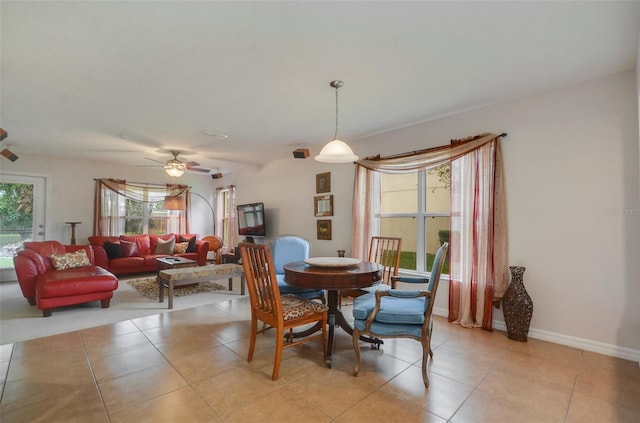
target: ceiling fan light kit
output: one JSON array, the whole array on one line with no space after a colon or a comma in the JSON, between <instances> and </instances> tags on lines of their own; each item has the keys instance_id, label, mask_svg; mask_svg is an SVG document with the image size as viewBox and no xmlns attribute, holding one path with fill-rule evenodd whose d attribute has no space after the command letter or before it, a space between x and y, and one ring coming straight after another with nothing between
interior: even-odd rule
<instances>
[{"instance_id":1,"label":"ceiling fan light kit","mask_svg":"<svg viewBox=\"0 0 640 423\"><path fill-rule=\"evenodd\" d=\"M336 102L336 119L335 132L333 140L323 147L319 155L313 157L316 161L328 163L346 163L356 161L358 157L345 142L338 139L338 89L344 85L343 81L335 80L330 82L331 87L335 88Z\"/></svg>"}]
</instances>

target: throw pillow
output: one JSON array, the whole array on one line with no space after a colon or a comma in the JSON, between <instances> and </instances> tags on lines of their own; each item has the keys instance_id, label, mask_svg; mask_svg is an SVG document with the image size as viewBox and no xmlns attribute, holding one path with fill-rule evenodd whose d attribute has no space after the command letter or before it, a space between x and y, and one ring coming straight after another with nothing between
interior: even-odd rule
<instances>
[{"instance_id":1,"label":"throw pillow","mask_svg":"<svg viewBox=\"0 0 640 423\"><path fill-rule=\"evenodd\" d=\"M186 252L187 252L188 247L189 243L187 242L177 242L179 243L175 243L175 245L173 253L176 254L182 254Z\"/></svg>"},{"instance_id":2,"label":"throw pillow","mask_svg":"<svg viewBox=\"0 0 640 423\"><path fill-rule=\"evenodd\" d=\"M192 238L188 238L181 236L180 235L179 240L180 243L184 242L188 242L188 246L186 250L187 253L193 253L197 252L196 240L196 236L190 237Z\"/></svg>"},{"instance_id":3,"label":"throw pillow","mask_svg":"<svg viewBox=\"0 0 640 423\"><path fill-rule=\"evenodd\" d=\"M49 256L53 266L57 270L63 270L80 267L88 266L91 264L86 252L83 248L75 252L63 254L53 254Z\"/></svg>"},{"instance_id":4,"label":"throw pillow","mask_svg":"<svg viewBox=\"0 0 640 423\"><path fill-rule=\"evenodd\" d=\"M122 253L123 257L138 257L139 255L137 244L134 242L124 241L120 241L120 245L122 250Z\"/></svg>"},{"instance_id":5,"label":"throw pillow","mask_svg":"<svg viewBox=\"0 0 640 423\"><path fill-rule=\"evenodd\" d=\"M105 241L104 246L107 256L110 259L119 258L123 257L123 252L120 243L116 243L108 241Z\"/></svg>"},{"instance_id":6,"label":"throw pillow","mask_svg":"<svg viewBox=\"0 0 640 423\"><path fill-rule=\"evenodd\" d=\"M164 240L160 238L157 239L157 245L154 254L159 255L159 254L170 255L173 253L174 249L175 241L175 237L173 237L167 240Z\"/></svg>"}]
</instances>

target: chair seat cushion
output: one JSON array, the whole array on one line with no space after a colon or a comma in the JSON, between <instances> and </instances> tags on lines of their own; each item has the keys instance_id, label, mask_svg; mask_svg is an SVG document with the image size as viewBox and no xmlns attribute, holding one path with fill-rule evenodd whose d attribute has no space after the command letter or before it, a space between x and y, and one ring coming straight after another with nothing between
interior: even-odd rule
<instances>
[{"instance_id":1,"label":"chair seat cushion","mask_svg":"<svg viewBox=\"0 0 640 423\"><path fill-rule=\"evenodd\" d=\"M284 321L292 320L316 313L321 313L329 309L325 305L294 295L289 294L287 295L282 295L281 300L283 308Z\"/></svg>"},{"instance_id":2,"label":"chair seat cushion","mask_svg":"<svg viewBox=\"0 0 640 423\"><path fill-rule=\"evenodd\" d=\"M284 274L280 275L276 275L277 281L281 295L292 294L299 296L306 299L320 298L324 298L324 294L323 290L312 289L308 288L301 288L293 286L289 284L284 281Z\"/></svg>"},{"instance_id":3,"label":"chair seat cushion","mask_svg":"<svg viewBox=\"0 0 640 423\"><path fill-rule=\"evenodd\" d=\"M375 285L374 286L361 288L362 291L369 293L374 293L377 291L384 290L388 290L392 288L389 285L382 283Z\"/></svg>"},{"instance_id":4,"label":"chair seat cushion","mask_svg":"<svg viewBox=\"0 0 640 423\"><path fill-rule=\"evenodd\" d=\"M425 297L407 298L383 297L381 300L381 305L375 320L376 322L394 324L413 324L420 325L424 322L425 304ZM374 293L369 293L355 298L353 308L353 317L357 320L366 320L375 307L376 298Z\"/></svg>"}]
</instances>

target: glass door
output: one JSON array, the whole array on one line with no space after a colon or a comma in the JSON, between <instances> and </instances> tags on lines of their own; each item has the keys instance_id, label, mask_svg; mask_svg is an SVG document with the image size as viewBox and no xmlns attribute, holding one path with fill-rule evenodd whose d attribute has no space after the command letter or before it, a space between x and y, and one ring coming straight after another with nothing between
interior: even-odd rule
<instances>
[{"instance_id":1,"label":"glass door","mask_svg":"<svg viewBox=\"0 0 640 423\"><path fill-rule=\"evenodd\" d=\"M39 241L45 239L46 178L42 177L21 175L0 174L0 281L9 281L17 279L15 273L13 263L13 255L22 245L26 241Z\"/></svg>"}]
</instances>

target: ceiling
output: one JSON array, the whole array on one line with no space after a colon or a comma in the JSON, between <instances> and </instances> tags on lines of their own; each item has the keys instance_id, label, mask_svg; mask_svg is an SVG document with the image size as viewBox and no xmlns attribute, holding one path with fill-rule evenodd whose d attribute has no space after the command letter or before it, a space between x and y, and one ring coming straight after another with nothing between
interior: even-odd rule
<instances>
[{"instance_id":1,"label":"ceiling","mask_svg":"<svg viewBox=\"0 0 640 423\"><path fill-rule=\"evenodd\" d=\"M335 92L328 82L338 78L346 83L339 93L339 137L352 143L366 136L464 110L635 68L640 14L639 2L344 2L95 2L16 2L3 0L0 4L1 32L0 126L10 134L4 142L17 154L37 154L132 165L154 164L144 159L169 160L168 148L188 152L180 158L199 162L202 166L229 172L290 156L295 148L308 147L313 157L333 137L335 122ZM7 168L11 163L3 159L0 166Z\"/></svg>"}]
</instances>

